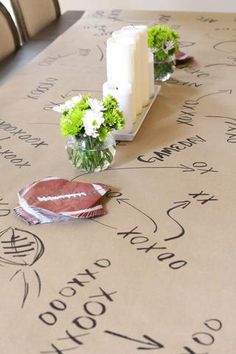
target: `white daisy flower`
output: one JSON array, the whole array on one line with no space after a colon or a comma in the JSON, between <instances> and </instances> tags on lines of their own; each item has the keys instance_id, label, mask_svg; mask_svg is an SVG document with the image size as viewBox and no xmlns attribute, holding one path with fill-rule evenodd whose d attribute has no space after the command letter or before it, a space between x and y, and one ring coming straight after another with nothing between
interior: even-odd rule
<instances>
[{"instance_id":1,"label":"white daisy flower","mask_svg":"<svg viewBox=\"0 0 236 354\"><path fill-rule=\"evenodd\" d=\"M168 54L168 52L174 48L174 42L170 40L171 41L165 41L163 44L163 50L166 51L164 52Z\"/></svg>"},{"instance_id":2,"label":"white daisy flower","mask_svg":"<svg viewBox=\"0 0 236 354\"><path fill-rule=\"evenodd\" d=\"M95 138L98 136L97 129L99 129L99 128L104 121L104 120L102 112L96 112L90 109L88 111L87 109L82 119L86 135L91 136Z\"/></svg>"},{"instance_id":3,"label":"white daisy flower","mask_svg":"<svg viewBox=\"0 0 236 354\"><path fill-rule=\"evenodd\" d=\"M60 104L62 105L57 105L53 107L53 111L60 112L58 113L63 113L64 109L64 104Z\"/></svg>"},{"instance_id":4,"label":"white daisy flower","mask_svg":"<svg viewBox=\"0 0 236 354\"><path fill-rule=\"evenodd\" d=\"M79 96L74 96L69 100L67 101L63 104L58 105L53 107L53 110L57 112L62 113L66 112L74 108L76 104L77 104L81 101L82 97L82 95L77 95Z\"/></svg>"},{"instance_id":5,"label":"white daisy flower","mask_svg":"<svg viewBox=\"0 0 236 354\"><path fill-rule=\"evenodd\" d=\"M71 99L71 100L74 104L78 104L82 99L83 98L81 94L77 95L79 96L73 96Z\"/></svg>"},{"instance_id":6,"label":"white daisy flower","mask_svg":"<svg viewBox=\"0 0 236 354\"><path fill-rule=\"evenodd\" d=\"M98 101L100 100L89 98L88 99L88 103L90 106L91 110L95 111L96 112L101 112L103 109L104 111L104 109L103 105Z\"/></svg>"}]
</instances>

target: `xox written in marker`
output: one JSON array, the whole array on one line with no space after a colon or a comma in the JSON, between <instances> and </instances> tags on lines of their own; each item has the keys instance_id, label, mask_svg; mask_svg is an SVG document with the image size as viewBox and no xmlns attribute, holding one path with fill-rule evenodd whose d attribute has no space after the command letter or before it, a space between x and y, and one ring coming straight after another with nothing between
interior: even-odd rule
<instances>
[{"instance_id":1,"label":"xox written in marker","mask_svg":"<svg viewBox=\"0 0 236 354\"><path fill-rule=\"evenodd\" d=\"M31 166L31 163L28 161L26 161L22 158L18 156L15 152L8 148L4 148L1 144L0 147L0 157L1 157L7 160L13 165L16 167L22 168L23 167L27 167ZM3 137L5 138L0 138L0 142L10 139L10 137Z\"/></svg>"},{"instance_id":2,"label":"xox written in marker","mask_svg":"<svg viewBox=\"0 0 236 354\"><path fill-rule=\"evenodd\" d=\"M22 129L11 123L10 123L3 119L0 119L0 157L4 158L4 159L9 161L14 166L19 168L26 167L31 167L31 162L26 160L21 156L19 156L17 152L11 148L12 144L11 143L9 147L9 141L15 138L25 143L34 148L39 148L43 147L43 148L49 144L39 137L35 137L31 134L29 134L26 130Z\"/></svg>"},{"instance_id":3,"label":"xox written in marker","mask_svg":"<svg viewBox=\"0 0 236 354\"><path fill-rule=\"evenodd\" d=\"M52 353L63 354L63 353L77 348L84 344L80 337L90 334L88 331L95 331L98 325L100 317L105 315L111 304L116 299L117 291L113 289L106 289L102 286L98 286L98 289L90 294L85 302L78 306L78 313L73 314L73 318L64 332L63 337L55 340L54 343L49 344L49 349L39 352L43 354ZM79 298L79 293L92 282L96 282L101 275L99 274L111 266L111 261L107 258L100 258L93 263L90 267L79 273L65 284L59 291L56 298L50 301L49 304L48 310L39 315L39 319L41 323L47 326L55 326L60 321L62 321L63 313L69 311L69 305L73 297Z\"/></svg>"},{"instance_id":4,"label":"xox written in marker","mask_svg":"<svg viewBox=\"0 0 236 354\"><path fill-rule=\"evenodd\" d=\"M23 129L19 128L11 123L7 122L6 120L0 119L0 130L8 133L10 135L6 138L8 139L14 137L36 148L49 145L48 144L48 143L41 139L41 138L33 136Z\"/></svg>"},{"instance_id":5,"label":"xox written in marker","mask_svg":"<svg viewBox=\"0 0 236 354\"><path fill-rule=\"evenodd\" d=\"M47 92L54 87L58 79L53 77L48 77L41 82L33 89L30 92L26 97L34 100L37 100L43 95Z\"/></svg>"}]
</instances>

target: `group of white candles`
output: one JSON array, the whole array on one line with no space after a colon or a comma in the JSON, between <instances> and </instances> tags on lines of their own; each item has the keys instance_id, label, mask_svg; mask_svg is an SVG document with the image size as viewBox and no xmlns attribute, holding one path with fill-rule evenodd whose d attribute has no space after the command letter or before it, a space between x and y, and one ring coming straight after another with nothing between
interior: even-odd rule
<instances>
[{"instance_id":1,"label":"group of white candles","mask_svg":"<svg viewBox=\"0 0 236 354\"><path fill-rule=\"evenodd\" d=\"M107 41L106 59L107 63L107 81L103 85L103 97L110 95L116 98L119 103L120 109L124 113L125 119L125 126L122 132L129 133L131 132L134 124L143 110L149 103L154 94L154 79L153 58L153 54L149 52L147 40L147 26L143 25L139 25L137 26L127 26L122 28L118 31L113 32L111 37Z\"/></svg>"}]
</instances>

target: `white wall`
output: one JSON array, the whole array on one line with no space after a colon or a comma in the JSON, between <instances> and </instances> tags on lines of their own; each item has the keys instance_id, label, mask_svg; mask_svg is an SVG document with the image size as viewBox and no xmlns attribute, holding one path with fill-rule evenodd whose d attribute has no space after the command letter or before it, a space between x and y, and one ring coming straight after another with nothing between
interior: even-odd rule
<instances>
[{"instance_id":1,"label":"white wall","mask_svg":"<svg viewBox=\"0 0 236 354\"><path fill-rule=\"evenodd\" d=\"M171 0L59 0L61 7L62 12L69 10L76 10L99 9L141 9L154 10L185 11L194 11L217 12L231 12L236 14L236 0ZM11 11L9 4L9 0L1 0L8 8Z\"/></svg>"},{"instance_id":2,"label":"white wall","mask_svg":"<svg viewBox=\"0 0 236 354\"><path fill-rule=\"evenodd\" d=\"M225 0L221 1L213 0L59 0L61 5L62 12L75 9L79 10L96 9L137 9L158 10L181 11L189 11L222 12L231 12L236 13L236 0Z\"/></svg>"}]
</instances>

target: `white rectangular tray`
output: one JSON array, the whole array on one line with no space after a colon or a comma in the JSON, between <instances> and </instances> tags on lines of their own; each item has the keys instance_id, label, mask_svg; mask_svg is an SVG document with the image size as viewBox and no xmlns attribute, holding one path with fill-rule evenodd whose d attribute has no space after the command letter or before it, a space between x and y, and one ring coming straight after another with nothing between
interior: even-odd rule
<instances>
[{"instance_id":1,"label":"white rectangular tray","mask_svg":"<svg viewBox=\"0 0 236 354\"><path fill-rule=\"evenodd\" d=\"M139 114L131 132L129 133L123 133L119 131L117 131L113 132L113 137L114 135L115 140L122 141L132 141L135 137L139 130L141 126L151 107L159 93L161 88L161 86L157 85L155 85L155 91L154 95L151 99L150 103L145 107L144 108L141 114Z\"/></svg>"}]
</instances>

